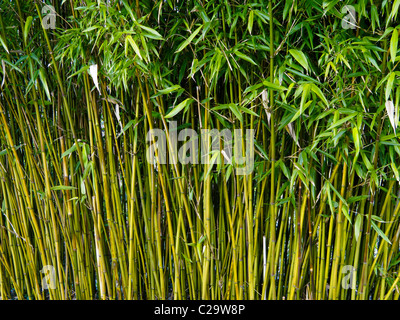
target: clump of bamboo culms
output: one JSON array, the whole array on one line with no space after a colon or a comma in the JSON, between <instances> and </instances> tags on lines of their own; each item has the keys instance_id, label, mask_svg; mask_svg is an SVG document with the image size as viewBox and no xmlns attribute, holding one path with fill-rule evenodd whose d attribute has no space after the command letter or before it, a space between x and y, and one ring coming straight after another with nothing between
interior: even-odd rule
<instances>
[{"instance_id":1,"label":"clump of bamboo culms","mask_svg":"<svg viewBox=\"0 0 400 320\"><path fill-rule=\"evenodd\" d=\"M0 298L5 299L324 299L399 299L400 178L399 174L400 144L398 129L400 91L398 1L380 3L349 1L344 11L339 1L280 1L144 1L122 0L108 1L48 1L58 14L46 14L41 1L0 1ZM225 149L229 142L222 136L202 134L205 129L242 133L234 142L243 157L253 147L255 164L247 174L237 174L241 167ZM192 150L218 142L218 149L196 153ZM198 140L179 135L186 129L198 133ZM167 142L163 149L160 137L148 132L162 132ZM55 29L48 27L51 18L55 18ZM149 162L148 151L155 151Z\"/></svg>"}]
</instances>

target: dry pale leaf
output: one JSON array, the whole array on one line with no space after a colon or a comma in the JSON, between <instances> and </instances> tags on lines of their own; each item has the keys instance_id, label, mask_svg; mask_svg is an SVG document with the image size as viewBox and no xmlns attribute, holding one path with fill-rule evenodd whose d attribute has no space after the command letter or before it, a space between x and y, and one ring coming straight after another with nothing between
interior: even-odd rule
<instances>
[{"instance_id":1,"label":"dry pale leaf","mask_svg":"<svg viewBox=\"0 0 400 320\"><path fill-rule=\"evenodd\" d=\"M93 79L94 83L96 87L99 92L100 96L101 95L100 88L99 90L98 77L98 65L96 64L92 65L91 65L89 69L89 74Z\"/></svg>"}]
</instances>

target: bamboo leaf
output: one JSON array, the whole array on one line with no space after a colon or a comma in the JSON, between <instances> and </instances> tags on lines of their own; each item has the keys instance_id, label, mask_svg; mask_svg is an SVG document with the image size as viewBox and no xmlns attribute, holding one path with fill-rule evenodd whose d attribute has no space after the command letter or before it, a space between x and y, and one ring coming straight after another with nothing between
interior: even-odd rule
<instances>
[{"instance_id":1,"label":"bamboo leaf","mask_svg":"<svg viewBox=\"0 0 400 320\"><path fill-rule=\"evenodd\" d=\"M68 77L67 79L69 79L76 75L77 75L89 69L90 66L85 66L83 67L79 70Z\"/></svg>"},{"instance_id":2,"label":"bamboo leaf","mask_svg":"<svg viewBox=\"0 0 400 320\"><path fill-rule=\"evenodd\" d=\"M390 51L392 63L394 64L395 62L398 46L398 30L395 28L392 33L392 35L390 43Z\"/></svg>"},{"instance_id":3,"label":"bamboo leaf","mask_svg":"<svg viewBox=\"0 0 400 320\"><path fill-rule=\"evenodd\" d=\"M139 24L139 27L143 30L147 32L148 33L144 35L147 37L149 37L158 40L163 40L163 37L155 30L149 27Z\"/></svg>"},{"instance_id":4,"label":"bamboo leaf","mask_svg":"<svg viewBox=\"0 0 400 320\"><path fill-rule=\"evenodd\" d=\"M131 35L128 35L125 40L126 42L130 42L129 43L132 47L135 52L139 57L142 61L143 59L140 53L140 50L136 43L133 39Z\"/></svg>"},{"instance_id":5,"label":"bamboo leaf","mask_svg":"<svg viewBox=\"0 0 400 320\"><path fill-rule=\"evenodd\" d=\"M179 113L181 110L194 101L193 99L189 98L186 99L180 103L168 113L165 117L166 119L171 118Z\"/></svg>"},{"instance_id":6,"label":"bamboo leaf","mask_svg":"<svg viewBox=\"0 0 400 320\"><path fill-rule=\"evenodd\" d=\"M353 137L354 143L356 149L356 153L354 157L353 164L355 163L359 155L360 151L360 139L359 132L357 127L353 127L352 130Z\"/></svg>"},{"instance_id":7,"label":"bamboo leaf","mask_svg":"<svg viewBox=\"0 0 400 320\"><path fill-rule=\"evenodd\" d=\"M238 108L242 111L251 115L256 116L254 117L259 117L259 115L255 113L255 112L250 109L239 105Z\"/></svg>"},{"instance_id":8,"label":"bamboo leaf","mask_svg":"<svg viewBox=\"0 0 400 320\"><path fill-rule=\"evenodd\" d=\"M383 231L372 221L371 220L371 224L373 228L378 234L381 238L390 244L392 244Z\"/></svg>"},{"instance_id":9,"label":"bamboo leaf","mask_svg":"<svg viewBox=\"0 0 400 320\"><path fill-rule=\"evenodd\" d=\"M236 49L235 53L238 57L255 65L257 65L256 62L246 55L242 53L237 50Z\"/></svg>"},{"instance_id":10,"label":"bamboo leaf","mask_svg":"<svg viewBox=\"0 0 400 320\"><path fill-rule=\"evenodd\" d=\"M266 80L263 81L264 86L265 86L273 90L282 91L287 90L287 88L283 87L283 86L272 83Z\"/></svg>"},{"instance_id":11,"label":"bamboo leaf","mask_svg":"<svg viewBox=\"0 0 400 320\"><path fill-rule=\"evenodd\" d=\"M89 66L89 74L92 78L95 85L100 95L102 95L101 94L98 82L98 65L96 64Z\"/></svg>"},{"instance_id":12,"label":"bamboo leaf","mask_svg":"<svg viewBox=\"0 0 400 320\"><path fill-rule=\"evenodd\" d=\"M203 26L199 26L190 36L190 37L185 40L178 48L175 52L176 53L177 53L183 50L186 46L190 44L196 35L199 33Z\"/></svg>"},{"instance_id":13,"label":"bamboo leaf","mask_svg":"<svg viewBox=\"0 0 400 320\"><path fill-rule=\"evenodd\" d=\"M133 119L129 121L124 127L118 136L118 137L125 133L132 125L137 123L138 121L135 119Z\"/></svg>"},{"instance_id":14,"label":"bamboo leaf","mask_svg":"<svg viewBox=\"0 0 400 320\"><path fill-rule=\"evenodd\" d=\"M385 95L385 99L388 100L390 96L395 78L395 75L397 75L393 72L391 72L388 78L386 88Z\"/></svg>"},{"instance_id":15,"label":"bamboo leaf","mask_svg":"<svg viewBox=\"0 0 400 320\"><path fill-rule=\"evenodd\" d=\"M129 4L126 3L126 0L122 0L122 4L123 3L125 8L128 12L134 22L136 22L136 19L132 10Z\"/></svg>"},{"instance_id":16,"label":"bamboo leaf","mask_svg":"<svg viewBox=\"0 0 400 320\"><path fill-rule=\"evenodd\" d=\"M311 88L314 93L316 93L319 98L323 101L326 106L329 106L329 104L326 98L319 87L314 84L311 84Z\"/></svg>"},{"instance_id":17,"label":"bamboo leaf","mask_svg":"<svg viewBox=\"0 0 400 320\"><path fill-rule=\"evenodd\" d=\"M193 261L187 257L184 253L181 253L185 260L191 263L193 263Z\"/></svg>"},{"instance_id":18,"label":"bamboo leaf","mask_svg":"<svg viewBox=\"0 0 400 320\"><path fill-rule=\"evenodd\" d=\"M392 10L390 14L390 17L393 21L396 18L399 10L400 4L400 0L395 0L393 3ZM390 19L387 19L387 24L389 24Z\"/></svg>"},{"instance_id":19,"label":"bamboo leaf","mask_svg":"<svg viewBox=\"0 0 400 320\"><path fill-rule=\"evenodd\" d=\"M28 16L25 22L24 30L23 35L25 43L27 41L28 33L29 33L33 18L31 17L33 16Z\"/></svg>"},{"instance_id":20,"label":"bamboo leaf","mask_svg":"<svg viewBox=\"0 0 400 320\"><path fill-rule=\"evenodd\" d=\"M398 123L399 119L398 118L398 113L396 118L396 111L394 105L392 101L388 100L385 104L386 110L391 124L394 131L395 133Z\"/></svg>"},{"instance_id":21,"label":"bamboo leaf","mask_svg":"<svg viewBox=\"0 0 400 320\"><path fill-rule=\"evenodd\" d=\"M73 152L76 151L77 148L75 144L72 147L67 150L62 154L60 159L65 158L63 157L67 156Z\"/></svg>"},{"instance_id":22,"label":"bamboo leaf","mask_svg":"<svg viewBox=\"0 0 400 320\"><path fill-rule=\"evenodd\" d=\"M241 122L243 121L243 117L239 109L236 105L237 104L232 103L228 105L229 108L232 112L239 120Z\"/></svg>"},{"instance_id":23,"label":"bamboo leaf","mask_svg":"<svg viewBox=\"0 0 400 320\"><path fill-rule=\"evenodd\" d=\"M207 172L204 178L205 181L209 175L210 174L213 167L215 163L220 156L220 151L218 150L214 151L213 152L213 157L212 155L210 162L209 160L209 164Z\"/></svg>"},{"instance_id":24,"label":"bamboo leaf","mask_svg":"<svg viewBox=\"0 0 400 320\"><path fill-rule=\"evenodd\" d=\"M180 89L181 89L181 86L177 85L176 85L163 89L159 90L157 94L152 96L151 98L154 98L160 95L167 94L171 93Z\"/></svg>"},{"instance_id":25,"label":"bamboo leaf","mask_svg":"<svg viewBox=\"0 0 400 320\"><path fill-rule=\"evenodd\" d=\"M47 81L45 73L43 68L40 68L39 71L39 76L45 90L46 95L49 101L50 99L51 101L51 97Z\"/></svg>"},{"instance_id":26,"label":"bamboo leaf","mask_svg":"<svg viewBox=\"0 0 400 320\"><path fill-rule=\"evenodd\" d=\"M299 62L302 67L308 71L309 71L309 67L306 56L305 55L302 51L297 50L293 49L290 49L289 52L295 59L298 63Z\"/></svg>"},{"instance_id":27,"label":"bamboo leaf","mask_svg":"<svg viewBox=\"0 0 400 320\"><path fill-rule=\"evenodd\" d=\"M76 187L70 186L60 185L58 186L52 187L49 189L56 191L63 190L61 191L72 190L77 189Z\"/></svg>"},{"instance_id":28,"label":"bamboo leaf","mask_svg":"<svg viewBox=\"0 0 400 320\"><path fill-rule=\"evenodd\" d=\"M356 113L354 113L346 117L339 120L333 122L329 128L327 130L329 131L337 127L342 125L353 118L358 114Z\"/></svg>"},{"instance_id":29,"label":"bamboo leaf","mask_svg":"<svg viewBox=\"0 0 400 320\"><path fill-rule=\"evenodd\" d=\"M249 16L247 28L248 26L248 30L251 35L252 31L254 18L254 12L255 11L251 10Z\"/></svg>"},{"instance_id":30,"label":"bamboo leaf","mask_svg":"<svg viewBox=\"0 0 400 320\"><path fill-rule=\"evenodd\" d=\"M385 221L381 218L375 215L371 215L372 220L382 223L385 223Z\"/></svg>"},{"instance_id":31,"label":"bamboo leaf","mask_svg":"<svg viewBox=\"0 0 400 320\"><path fill-rule=\"evenodd\" d=\"M1 35L0 36L0 42L7 53L9 54L9 51L7 47L6 43Z\"/></svg>"}]
</instances>

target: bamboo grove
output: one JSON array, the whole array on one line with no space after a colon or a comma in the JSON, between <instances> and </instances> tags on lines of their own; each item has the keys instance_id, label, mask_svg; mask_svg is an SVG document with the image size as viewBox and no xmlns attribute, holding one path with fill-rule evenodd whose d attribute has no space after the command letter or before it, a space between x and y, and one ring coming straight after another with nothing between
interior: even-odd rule
<instances>
[{"instance_id":1,"label":"bamboo grove","mask_svg":"<svg viewBox=\"0 0 400 320\"><path fill-rule=\"evenodd\" d=\"M400 259L399 243L400 229L400 142L399 138L400 56L398 48L400 0L387 1L365 0L262 0L246 1L224 0L94 0L77 0L0 0L0 298L5 299L250 299L322 300L327 299L378 300L399 299ZM149 163L145 154L151 142L146 139L149 129L162 129L168 137L174 134L168 125L176 120L178 129L254 130L254 170L248 175L236 175L234 165L220 152L215 152L212 163ZM56 28L46 28L44 5L55 7ZM55 279L51 287L44 287L51 272Z\"/></svg>"}]
</instances>

